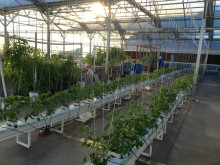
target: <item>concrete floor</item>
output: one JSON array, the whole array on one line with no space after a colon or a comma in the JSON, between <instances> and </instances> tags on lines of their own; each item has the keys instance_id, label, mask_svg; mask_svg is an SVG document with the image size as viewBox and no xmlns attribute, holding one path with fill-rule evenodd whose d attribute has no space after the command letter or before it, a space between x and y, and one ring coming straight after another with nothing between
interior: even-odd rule
<instances>
[{"instance_id":1,"label":"concrete floor","mask_svg":"<svg viewBox=\"0 0 220 165\"><path fill-rule=\"evenodd\" d=\"M139 158L136 164L138 165L147 164L152 164L157 165L161 164L174 165L220 165L220 77L217 76L217 74L206 74L204 78L200 82L197 88L197 92L195 96L195 101L187 101L183 108L179 112L174 119L174 123L168 125L167 133L164 137L164 140L162 141L155 140L153 146L153 156L149 159L142 157Z\"/></svg>"}]
</instances>

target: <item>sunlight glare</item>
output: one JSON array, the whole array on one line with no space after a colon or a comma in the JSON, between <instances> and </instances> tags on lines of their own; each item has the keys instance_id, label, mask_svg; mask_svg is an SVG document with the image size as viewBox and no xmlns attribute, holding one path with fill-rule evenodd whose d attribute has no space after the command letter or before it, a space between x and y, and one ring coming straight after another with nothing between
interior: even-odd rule
<instances>
[{"instance_id":1,"label":"sunlight glare","mask_svg":"<svg viewBox=\"0 0 220 165\"><path fill-rule=\"evenodd\" d=\"M97 4L91 4L90 7L90 11L86 12L85 11L84 17L84 21L94 20L95 19L101 17L105 17L105 11L103 5L99 3L95 3Z\"/></svg>"}]
</instances>

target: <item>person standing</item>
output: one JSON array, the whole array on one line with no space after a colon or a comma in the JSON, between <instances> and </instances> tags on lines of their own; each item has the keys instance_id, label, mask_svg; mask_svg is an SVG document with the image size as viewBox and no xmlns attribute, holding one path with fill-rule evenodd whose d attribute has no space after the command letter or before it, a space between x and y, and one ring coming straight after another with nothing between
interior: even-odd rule
<instances>
[{"instance_id":1,"label":"person standing","mask_svg":"<svg viewBox=\"0 0 220 165\"><path fill-rule=\"evenodd\" d=\"M162 68L164 64L162 56L160 56L159 59L159 68Z\"/></svg>"}]
</instances>

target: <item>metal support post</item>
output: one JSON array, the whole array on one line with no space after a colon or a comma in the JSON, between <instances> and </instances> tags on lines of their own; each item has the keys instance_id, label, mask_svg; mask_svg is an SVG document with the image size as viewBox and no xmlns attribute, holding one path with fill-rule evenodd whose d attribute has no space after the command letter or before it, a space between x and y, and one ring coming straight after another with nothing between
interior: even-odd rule
<instances>
[{"instance_id":1,"label":"metal support post","mask_svg":"<svg viewBox=\"0 0 220 165\"><path fill-rule=\"evenodd\" d=\"M123 50L124 41L122 39L121 42L121 49Z\"/></svg>"},{"instance_id":2,"label":"metal support post","mask_svg":"<svg viewBox=\"0 0 220 165\"><path fill-rule=\"evenodd\" d=\"M14 24L15 24L13 20L13 37L15 34L15 29Z\"/></svg>"},{"instance_id":3,"label":"metal support post","mask_svg":"<svg viewBox=\"0 0 220 165\"><path fill-rule=\"evenodd\" d=\"M44 36L43 23L42 24L42 52L44 48L44 46L43 42L44 40Z\"/></svg>"},{"instance_id":4,"label":"metal support post","mask_svg":"<svg viewBox=\"0 0 220 165\"><path fill-rule=\"evenodd\" d=\"M5 47L8 43L8 38L6 36L8 36L7 29L7 18L5 13L4 18L4 26L3 24L4 28L4 35L5 35L4 41Z\"/></svg>"},{"instance_id":5,"label":"metal support post","mask_svg":"<svg viewBox=\"0 0 220 165\"><path fill-rule=\"evenodd\" d=\"M50 58L50 17L48 12L47 14L47 21L46 19L47 23L46 21L47 25L47 58Z\"/></svg>"},{"instance_id":6,"label":"metal support post","mask_svg":"<svg viewBox=\"0 0 220 165\"><path fill-rule=\"evenodd\" d=\"M94 46L94 55L93 53L94 59L93 60L94 72L95 74L95 60L96 50L96 46Z\"/></svg>"},{"instance_id":7,"label":"metal support post","mask_svg":"<svg viewBox=\"0 0 220 165\"><path fill-rule=\"evenodd\" d=\"M199 39L199 43L197 55L196 66L194 74L194 84L197 84L198 73L200 64L200 60L201 56L202 46L204 35L204 31L206 24L206 19L208 4L209 0L205 0L204 3L203 17L202 18L201 29Z\"/></svg>"},{"instance_id":8,"label":"metal support post","mask_svg":"<svg viewBox=\"0 0 220 165\"><path fill-rule=\"evenodd\" d=\"M35 32L35 50L37 50L37 32Z\"/></svg>"},{"instance_id":9,"label":"metal support post","mask_svg":"<svg viewBox=\"0 0 220 165\"><path fill-rule=\"evenodd\" d=\"M107 50L106 59L105 63L106 61L105 66L105 81L108 81L109 80L108 71L108 65L109 61L108 63L110 51L110 44L111 30L111 2L110 0L108 1L109 5L108 3L109 7L107 8L109 8L108 21L108 27L107 42Z\"/></svg>"},{"instance_id":10,"label":"metal support post","mask_svg":"<svg viewBox=\"0 0 220 165\"><path fill-rule=\"evenodd\" d=\"M20 23L18 25L18 34L20 38ZM20 22L20 18L18 15L18 22Z\"/></svg>"},{"instance_id":11,"label":"metal support post","mask_svg":"<svg viewBox=\"0 0 220 165\"><path fill-rule=\"evenodd\" d=\"M63 54L65 57L65 40L66 42L65 38L66 40L65 32L63 32Z\"/></svg>"},{"instance_id":12,"label":"metal support post","mask_svg":"<svg viewBox=\"0 0 220 165\"><path fill-rule=\"evenodd\" d=\"M206 69L208 58L210 46L210 41L208 41L207 50L205 59L203 69L204 73L206 70Z\"/></svg>"},{"instance_id":13,"label":"metal support post","mask_svg":"<svg viewBox=\"0 0 220 165\"><path fill-rule=\"evenodd\" d=\"M4 76L2 64L1 55L0 57L0 64L1 76L3 87L4 92L4 96L7 97L7 93L6 88Z\"/></svg>"},{"instance_id":14,"label":"metal support post","mask_svg":"<svg viewBox=\"0 0 220 165\"><path fill-rule=\"evenodd\" d=\"M82 44L80 44L80 61L81 75L81 83L83 79L82 71L83 67L82 63L82 59L83 53Z\"/></svg>"},{"instance_id":15,"label":"metal support post","mask_svg":"<svg viewBox=\"0 0 220 165\"><path fill-rule=\"evenodd\" d=\"M89 35L90 45L89 50L91 57L92 55L92 34Z\"/></svg>"}]
</instances>

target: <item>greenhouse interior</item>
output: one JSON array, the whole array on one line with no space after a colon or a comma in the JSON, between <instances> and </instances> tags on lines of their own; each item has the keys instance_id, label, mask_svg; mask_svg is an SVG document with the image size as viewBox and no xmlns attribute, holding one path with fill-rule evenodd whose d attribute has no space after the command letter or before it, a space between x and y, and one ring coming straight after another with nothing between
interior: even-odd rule
<instances>
[{"instance_id":1,"label":"greenhouse interior","mask_svg":"<svg viewBox=\"0 0 220 165\"><path fill-rule=\"evenodd\" d=\"M0 165L94 165L209 165L220 164L220 26L220 0L215 0L0 0L0 69L1 73L0 90Z\"/></svg>"}]
</instances>

